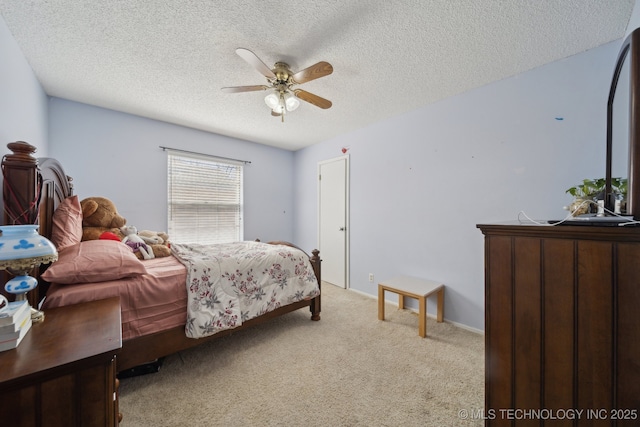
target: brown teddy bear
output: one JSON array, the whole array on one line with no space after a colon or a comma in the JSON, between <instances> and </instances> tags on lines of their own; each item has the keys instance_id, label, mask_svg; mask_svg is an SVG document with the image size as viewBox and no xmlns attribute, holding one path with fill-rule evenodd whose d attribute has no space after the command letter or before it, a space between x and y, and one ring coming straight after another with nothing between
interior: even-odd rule
<instances>
[{"instance_id":1,"label":"brown teddy bear","mask_svg":"<svg viewBox=\"0 0 640 427\"><path fill-rule=\"evenodd\" d=\"M102 197L90 197L82 200L80 203L82 209L83 219L82 224L83 228L82 241L89 240L98 240L101 234L107 231L118 235L122 240L123 236L118 229L126 224L126 219L119 214L114 203L109 199Z\"/></svg>"},{"instance_id":2,"label":"brown teddy bear","mask_svg":"<svg viewBox=\"0 0 640 427\"><path fill-rule=\"evenodd\" d=\"M109 239L122 241L125 237L121 229L126 223L126 219L119 214L114 203L109 199L102 197L90 197L82 200L80 203L83 215L83 230L82 241L88 240ZM171 251L169 247L168 236L164 233L156 233L144 230L143 234L148 233L153 240L149 241L148 244L151 248L155 257L165 257L171 255ZM143 259L142 255L138 250L135 253L139 259Z\"/></svg>"}]
</instances>

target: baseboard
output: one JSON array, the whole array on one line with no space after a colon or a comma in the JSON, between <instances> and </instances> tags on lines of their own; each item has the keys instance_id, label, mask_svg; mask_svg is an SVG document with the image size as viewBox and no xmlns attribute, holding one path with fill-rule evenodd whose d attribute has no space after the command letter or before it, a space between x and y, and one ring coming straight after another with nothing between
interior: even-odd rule
<instances>
[{"instance_id":1,"label":"baseboard","mask_svg":"<svg viewBox=\"0 0 640 427\"><path fill-rule=\"evenodd\" d=\"M449 323L455 326L469 331L477 334L484 335L484 330L477 329L461 323L451 321L445 318L443 322ZM377 296L358 290L352 288L348 288L347 291L351 291L370 298L377 300L378 298ZM385 299L385 303L394 304L397 306L398 302ZM410 307L406 307L406 309L418 314L418 310ZM427 317L435 320L437 316L427 313Z\"/></svg>"}]
</instances>

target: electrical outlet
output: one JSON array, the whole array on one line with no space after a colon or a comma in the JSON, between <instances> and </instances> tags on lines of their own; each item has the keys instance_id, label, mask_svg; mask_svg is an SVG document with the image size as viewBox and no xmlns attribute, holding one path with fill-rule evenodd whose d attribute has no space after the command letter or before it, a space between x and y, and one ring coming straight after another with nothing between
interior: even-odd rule
<instances>
[{"instance_id":1,"label":"electrical outlet","mask_svg":"<svg viewBox=\"0 0 640 427\"><path fill-rule=\"evenodd\" d=\"M374 275L373 273L369 273L369 282L374 282Z\"/></svg>"}]
</instances>

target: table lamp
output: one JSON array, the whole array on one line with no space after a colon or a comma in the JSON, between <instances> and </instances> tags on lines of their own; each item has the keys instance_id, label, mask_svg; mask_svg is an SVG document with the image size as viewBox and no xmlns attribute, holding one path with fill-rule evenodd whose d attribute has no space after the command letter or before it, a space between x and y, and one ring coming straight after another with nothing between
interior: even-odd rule
<instances>
[{"instance_id":1,"label":"table lamp","mask_svg":"<svg viewBox=\"0 0 640 427\"><path fill-rule=\"evenodd\" d=\"M0 225L0 269L8 270L14 277L5 284L5 291L16 295L16 300L26 300L26 293L36 288L38 284L37 278L27 275L30 271L42 264L50 263L58 259L58 254L54 245L47 239L38 233L38 225L31 224L27 225ZM31 317L33 322L38 322L44 320L44 313L32 307Z\"/></svg>"}]
</instances>

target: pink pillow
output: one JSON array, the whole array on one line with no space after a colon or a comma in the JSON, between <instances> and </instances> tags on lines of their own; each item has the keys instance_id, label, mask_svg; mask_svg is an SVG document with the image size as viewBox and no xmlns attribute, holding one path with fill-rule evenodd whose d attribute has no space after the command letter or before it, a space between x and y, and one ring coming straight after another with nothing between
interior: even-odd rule
<instances>
[{"instance_id":1,"label":"pink pillow","mask_svg":"<svg viewBox=\"0 0 640 427\"><path fill-rule=\"evenodd\" d=\"M146 269L141 261L137 259L130 247L122 243L109 240L91 240L78 243L59 252L59 259L55 262L40 276L48 282L63 284L70 284L100 282L141 275L147 273Z\"/></svg>"},{"instance_id":2,"label":"pink pillow","mask_svg":"<svg viewBox=\"0 0 640 427\"><path fill-rule=\"evenodd\" d=\"M52 219L52 232L51 241L59 251L76 244L80 242L82 237L82 211L77 195L66 197L54 212Z\"/></svg>"}]
</instances>

